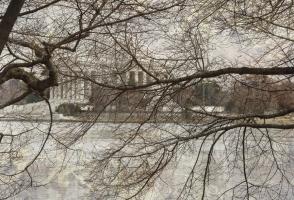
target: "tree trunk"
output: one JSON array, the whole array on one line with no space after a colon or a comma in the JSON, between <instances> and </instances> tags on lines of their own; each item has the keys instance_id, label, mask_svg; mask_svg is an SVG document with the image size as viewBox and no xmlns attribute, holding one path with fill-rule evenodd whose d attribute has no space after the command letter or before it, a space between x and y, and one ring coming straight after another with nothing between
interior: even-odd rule
<instances>
[{"instance_id":1,"label":"tree trunk","mask_svg":"<svg viewBox=\"0 0 294 200\"><path fill-rule=\"evenodd\" d=\"M9 5L4 16L3 17L0 23L0 56L6 43L8 39L10 33L17 19L17 15L18 16L23 5L25 0L11 0Z\"/></svg>"}]
</instances>

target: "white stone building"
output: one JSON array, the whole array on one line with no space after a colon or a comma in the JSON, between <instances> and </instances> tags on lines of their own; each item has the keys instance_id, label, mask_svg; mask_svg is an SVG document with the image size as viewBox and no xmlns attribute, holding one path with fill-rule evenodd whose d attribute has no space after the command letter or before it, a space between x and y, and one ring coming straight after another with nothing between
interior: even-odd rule
<instances>
[{"instance_id":1,"label":"white stone building","mask_svg":"<svg viewBox=\"0 0 294 200\"><path fill-rule=\"evenodd\" d=\"M99 83L115 85L141 85L152 81L152 78L147 74L143 70L136 67L133 68L125 72L119 73L115 72L111 73L104 73L99 71L75 72L64 72L64 75L60 75L58 80L59 84L58 86L50 88L50 97L51 101L62 103L64 102L73 103L83 103L87 104L89 101L93 87L95 84L95 82Z\"/></svg>"}]
</instances>

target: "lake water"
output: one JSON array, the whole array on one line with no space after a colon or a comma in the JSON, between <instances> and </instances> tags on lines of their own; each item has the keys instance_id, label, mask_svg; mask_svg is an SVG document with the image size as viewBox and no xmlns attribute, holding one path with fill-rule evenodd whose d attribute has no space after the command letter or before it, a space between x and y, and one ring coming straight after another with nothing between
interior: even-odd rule
<instances>
[{"instance_id":1,"label":"lake water","mask_svg":"<svg viewBox=\"0 0 294 200\"><path fill-rule=\"evenodd\" d=\"M91 192L91 185L86 180L84 164L115 142L116 135L126 134L137 129L138 124L119 124L105 123L87 124L66 122L60 123L57 122L53 124L50 140L47 142L43 152L31 168L31 173L34 174L34 180L39 181L38 187L29 188L18 195L9 199L22 200L64 200L97 199L96 194ZM0 145L2 151L9 148L16 149L20 152L12 165L15 170L21 169L29 163L32 158L36 155L45 140L49 123L44 122L40 123L16 121L0 122L1 132L5 134L9 134L20 135L15 137L15 141L11 142L10 137L4 137ZM196 160L197 150L201 144L202 140L192 142L179 152L175 160L161 176L156 183L154 189L145 195L142 199L153 200L169 200L176 199L179 190L183 185ZM242 173L237 172L232 176L235 181L230 180L230 183L226 183L227 178L227 174L230 174L230 168L225 168L230 165L230 157L228 151L229 145L225 142L219 142L215 147L211 168L211 170L219 171L216 175L211 177L207 192L209 199L216 199L218 195L243 179ZM156 124L147 124L140 129L153 135L178 134L182 135L189 134L189 130L195 129L194 125ZM290 154L294 153L291 140L287 138L286 153ZM210 145L208 145L203 148L202 158L204 164L207 161L206 156L208 154ZM3 155L1 164L8 166L9 160ZM233 194L229 192L219 199L229 199ZM189 199L201 199L196 194L186 198ZM293 165L288 163L282 164L291 170ZM195 183L197 189L201 191L201 180L199 183ZM235 158L237 165L242 166L239 158ZM262 172L267 170L261 168L260 172L251 172L258 173L262 177ZM88 130L86 134L81 134L84 130ZM261 147L267 143L260 142ZM8 169L1 168L2 172ZM288 196L284 199L293 199ZM68 146L67 151L63 146ZM267 166L266 163L260 166ZM211 144L212 140L206 144ZM203 169L199 169L199 174ZM58 139L59 143L54 140Z\"/></svg>"}]
</instances>

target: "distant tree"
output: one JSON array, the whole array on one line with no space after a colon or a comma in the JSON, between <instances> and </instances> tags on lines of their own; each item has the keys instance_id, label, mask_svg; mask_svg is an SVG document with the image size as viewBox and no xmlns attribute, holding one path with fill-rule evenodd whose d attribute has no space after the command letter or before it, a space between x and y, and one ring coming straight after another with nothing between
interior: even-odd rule
<instances>
[{"instance_id":1,"label":"distant tree","mask_svg":"<svg viewBox=\"0 0 294 200\"><path fill-rule=\"evenodd\" d=\"M290 108L294 105L294 83L293 83L289 81L284 81L277 87L277 91L279 91L276 95L278 107L280 110L284 110Z\"/></svg>"},{"instance_id":2,"label":"distant tree","mask_svg":"<svg viewBox=\"0 0 294 200\"><path fill-rule=\"evenodd\" d=\"M185 106L191 107L196 106L217 106L222 104L223 93L222 89L218 84L218 83L214 81L209 81L211 82L201 82L197 84L186 87L175 88L175 91L172 95L173 99L175 99L180 105Z\"/></svg>"},{"instance_id":3,"label":"distant tree","mask_svg":"<svg viewBox=\"0 0 294 200\"><path fill-rule=\"evenodd\" d=\"M273 80L265 76L248 76L243 80L239 80L234 83L230 90L231 90L230 99L226 106L228 111L244 114L263 114L267 112L273 111L277 109L277 100L274 96L274 94L271 94L271 90L275 90L276 85Z\"/></svg>"},{"instance_id":4,"label":"distant tree","mask_svg":"<svg viewBox=\"0 0 294 200\"><path fill-rule=\"evenodd\" d=\"M67 116L77 115L81 113L82 112L80 106L76 104L72 103L64 103L62 104L57 107L56 112L64 115Z\"/></svg>"},{"instance_id":5,"label":"distant tree","mask_svg":"<svg viewBox=\"0 0 294 200\"><path fill-rule=\"evenodd\" d=\"M198 101L202 102L199 104L201 105L212 106L216 106L220 104L222 96L222 89L216 81L211 81L207 82L202 82L201 84L197 84L195 87L195 91L197 98L198 96Z\"/></svg>"},{"instance_id":6,"label":"distant tree","mask_svg":"<svg viewBox=\"0 0 294 200\"><path fill-rule=\"evenodd\" d=\"M121 92L118 90L112 90L108 89L98 86L94 86L91 93L90 102L94 106L94 110L97 112L107 111L116 112L136 112L145 110L147 103L143 96L145 96L143 92L137 91L129 91ZM111 110L108 109L110 108Z\"/></svg>"}]
</instances>

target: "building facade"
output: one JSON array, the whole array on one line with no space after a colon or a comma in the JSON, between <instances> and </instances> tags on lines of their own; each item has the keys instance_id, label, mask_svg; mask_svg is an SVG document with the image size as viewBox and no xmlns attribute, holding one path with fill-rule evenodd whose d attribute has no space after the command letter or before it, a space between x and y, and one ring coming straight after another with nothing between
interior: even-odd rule
<instances>
[{"instance_id":1,"label":"building facade","mask_svg":"<svg viewBox=\"0 0 294 200\"><path fill-rule=\"evenodd\" d=\"M134 68L130 70L119 74L113 73L109 74L102 73L98 71L90 71L81 73L79 72L65 72L59 75L58 80L58 86L50 88L50 100L53 101L58 102L77 103L81 103L85 104L89 103L95 85L100 85L96 83L100 83L114 85L142 85L146 83L151 82L151 77L141 70L137 69L138 68Z\"/></svg>"}]
</instances>

